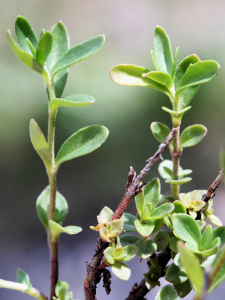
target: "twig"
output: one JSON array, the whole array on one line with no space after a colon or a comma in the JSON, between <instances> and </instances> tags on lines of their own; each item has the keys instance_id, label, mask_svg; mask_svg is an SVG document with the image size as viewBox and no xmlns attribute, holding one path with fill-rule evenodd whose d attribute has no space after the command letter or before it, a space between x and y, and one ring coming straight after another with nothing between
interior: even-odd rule
<instances>
[{"instance_id":1,"label":"twig","mask_svg":"<svg viewBox=\"0 0 225 300\"><path fill-rule=\"evenodd\" d=\"M112 218L112 220L120 219L123 214L127 208L132 199L139 193L142 192L142 189L144 185L139 186L139 185L141 181L146 175L157 160L160 159L162 154L166 149L170 143L177 132L179 128L174 128L167 137L164 143L162 143L157 151L154 155L154 156L149 159L147 164L146 165L142 170L139 175L135 178L136 173L132 167L130 172L128 175L128 181L126 187L126 191L123 197Z\"/></svg>"},{"instance_id":2,"label":"twig","mask_svg":"<svg viewBox=\"0 0 225 300\"><path fill-rule=\"evenodd\" d=\"M142 279L142 280L139 285L135 284L132 288L132 289L129 295L125 300L144 300L145 295L150 291L147 287L145 283L145 279ZM154 280L158 280L159 278L164 276L165 274L164 270L168 263L171 258L171 251L169 247L166 247L166 248L157 254L155 254L151 257L153 257L158 260L158 261L162 268L162 271L160 275L155 278L154 279Z\"/></svg>"}]
</instances>

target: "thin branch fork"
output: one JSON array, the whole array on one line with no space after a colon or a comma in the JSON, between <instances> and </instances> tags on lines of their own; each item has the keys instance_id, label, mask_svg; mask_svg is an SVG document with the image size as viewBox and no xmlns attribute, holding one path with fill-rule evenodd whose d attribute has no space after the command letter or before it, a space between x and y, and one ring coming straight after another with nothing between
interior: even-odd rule
<instances>
[{"instance_id":1,"label":"thin branch fork","mask_svg":"<svg viewBox=\"0 0 225 300\"><path fill-rule=\"evenodd\" d=\"M218 187L222 181L223 179L223 170L221 170L216 178L210 186L207 192L205 193L207 194L203 194L202 199L203 201L207 203L207 202L215 196L215 191Z\"/></svg>"},{"instance_id":2,"label":"thin branch fork","mask_svg":"<svg viewBox=\"0 0 225 300\"><path fill-rule=\"evenodd\" d=\"M124 195L117 209L112 218L112 220L120 219L123 213L124 213L132 199L139 193L142 192L142 188L143 188L145 184L139 185L141 181L146 175L157 160L160 159L162 154L166 149L174 137L178 130L178 128L174 128L167 137L164 143L162 143L156 153L147 162L147 163L138 176L136 178L136 173L132 167L128 175L128 180L126 186L126 190ZM87 276L84 282L84 286L85 300L95 300L97 284L101 281L101 274L103 269L99 269L99 267L103 258L103 251L107 248L109 244L99 238L96 244L95 251L90 262L86 264L87 272Z\"/></svg>"}]
</instances>

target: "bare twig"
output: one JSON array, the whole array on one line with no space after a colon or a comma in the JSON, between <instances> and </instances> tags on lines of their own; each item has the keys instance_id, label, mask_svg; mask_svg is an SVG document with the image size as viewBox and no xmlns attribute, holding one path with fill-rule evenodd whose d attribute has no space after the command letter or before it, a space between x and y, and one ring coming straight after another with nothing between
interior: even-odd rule
<instances>
[{"instance_id":1,"label":"bare twig","mask_svg":"<svg viewBox=\"0 0 225 300\"><path fill-rule=\"evenodd\" d=\"M132 166L128 175L128 180L126 186L126 190L124 195L119 205L112 218L112 220L120 219L123 213L124 213L132 199L139 193L142 192L142 188L146 185L145 183L139 186L140 182L146 175L157 160L162 158L161 156L168 146L177 132L179 128L174 128L167 137L164 143L162 143L157 151L154 156L150 158L145 166L137 177L135 171ZM97 284L101 281L101 274L103 269L99 267L103 258L103 254L104 250L108 247L108 242L103 241L99 238L97 241L96 247L90 263L87 263L87 277L84 281L84 286L85 300L95 300ZM107 292L109 292L109 289L107 285ZM105 282L104 284L105 288L106 286Z\"/></svg>"},{"instance_id":2,"label":"bare twig","mask_svg":"<svg viewBox=\"0 0 225 300\"><path fill-rule=\"evenodd\" d=\"M142 279L142 280L139 285L135 284L132 288L132 289L129 295L125 300L144 300L145 295L150 291L147 287L145 283L145 279ZM153 257L158 260L158 261L162 268L162 271L160 275L153 279L156 280L157 280L165 275L165 271L164 270L168 263L171 258L171 251L169 247L166 247L166 248L157 254L155 254L151 257Z\"/></svg>"},{"instance_id":3,"label":"bare twig","mask_svg":"<svg viewBox=\"0 0 225 300\"><path fill-rule=\"evenodd\" d=\"M128 175L128 181L126 187L126 191L123 197L112 218L112 220L120 219L123 214L127 208L132 199L139 193L142 192L142 189L144 185L139 186L139 185L141 181L146 175L157 160L160 159L162 154L166 149L170 143L177 132L179 128L174 128L167 137L164 143L162 143L157 151L154 155L154 156L149 159L148 162L137 177L135 178L136 173L132 167L130 172Z\"/></svg>"}]
</instances>

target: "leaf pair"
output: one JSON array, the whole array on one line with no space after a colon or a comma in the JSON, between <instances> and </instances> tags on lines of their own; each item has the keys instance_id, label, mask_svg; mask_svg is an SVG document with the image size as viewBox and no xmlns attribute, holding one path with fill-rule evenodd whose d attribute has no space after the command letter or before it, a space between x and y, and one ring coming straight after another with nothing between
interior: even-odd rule
<instances>
[{"instance_id":1,"label":"leaf pair","mask_svg":"<svg viewBox=\"0 0 225 300\"><path fill-rule=\"evenodd\" d=\"M57 168L64 162L71 159L88 154L99 148L104 142L108 136L108 129L103 126L93 125L80 129L64 142L59 151L56 157L55 163ZM30 124L30 135L31 141L35 149L38 153L44 162L47 169L49 172L52 161L52 155L48 144L42 132L35 121L31 119Z\"/></svg>"},{"instance_id":2,"label":"leaf pair","mask_svg":"<svg viewBox=\"0 0 225 300\"><path fill-rule=\"evenodd\" d=\"M186 247L195 253L199 254L203 256L210 256L216 253L220 247L224 242L225 227L215 228L217 229L212 230L211 224L207 226L202 236L201 232L197 223L191 216L183 214L175 214L173 217L173 231L176 237L186 242Z\"/></svg>"},{"instance_id":3,"label":"leaf pair","mask_svg":"<svg viewBox=\"0 0 225 300\"><path fill-rule=\"evenodd\" d=\"M73 293L71 292L69 292L69 284L66 282L58 281L55 289L55 293L57 297L53 297L53 300L73 300Z\"/></svg>"}]
</instances>

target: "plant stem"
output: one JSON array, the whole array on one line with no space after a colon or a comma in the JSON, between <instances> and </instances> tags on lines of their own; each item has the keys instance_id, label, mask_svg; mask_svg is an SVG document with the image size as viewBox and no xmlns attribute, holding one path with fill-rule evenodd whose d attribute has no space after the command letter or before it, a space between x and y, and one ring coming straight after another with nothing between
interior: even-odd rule
<instances>
[{"instance_id":1,"label":"plant stem","mask_svg":"<svg viewBox=\"0 0 225 300\"><path fill-rule=\"evenodd\" d=\"M173 128L178 128L178 130L174 137L173 142L173 152L171 153L173 162L173 179L177 180L178 179L178 175L180 162L180 157L181 153L179 150L179 139L180 123L177 127L175 123ZM176 197L177 199L179 192L179 184L172 184L171 187L172 196Z\"/></svg>"},{"instance_id":2,"label":"plant stem","mask_svg":"<svg viewBox=\"0 0 225 300\"><path fill-rule=\"evenodd\" d=\"M52 154L51 170L48 175L49 178L50 192L49 219L50 220L55 221L55 206L57 187L56 178L57 170L55 164L55 153L54 149L55 141L55 124L57 109L53 107L52 108L49 102L49 106L48 110L49 114L48 123L48 142L50 150ZM58 241L53 241L52 238L51 229L49 225L48 232L48 241L50 253L51 278L50 295L50 300L55 296L55 288L58 281ZM55 98L55 94L53 81L51 78L47 78L46 83L49 93L50 101Z\"/></svg>"},{"instance_id":3,"label":"plant stem","mask_svg":"<svg viewBox=\"0 0 225 300\"><path fill-rule=\"evenodd\" d=\"M8 281L0 279L0 288L4 288L16 290L20 291L24 293L26 293L35 298L41 300L48 300L48 298L46 297L40 292L36 289L32 287L31 286L28 290L28 286L25 284L23 284L15 282Z\"/></svg>"}]
</instances>

